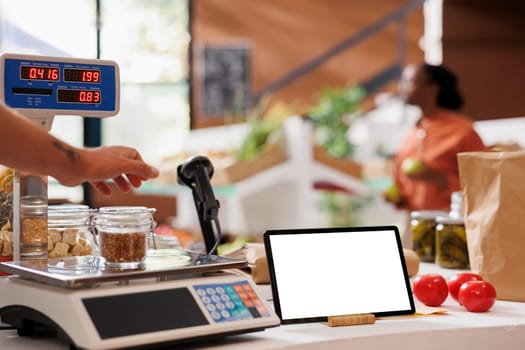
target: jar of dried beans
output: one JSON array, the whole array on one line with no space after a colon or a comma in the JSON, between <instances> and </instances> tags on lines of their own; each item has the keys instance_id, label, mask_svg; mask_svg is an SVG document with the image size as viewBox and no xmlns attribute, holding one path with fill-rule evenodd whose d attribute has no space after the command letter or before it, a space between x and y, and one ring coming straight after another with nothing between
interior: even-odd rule
<instances>
[{"instance_id":1,"label":"jar of dried beans","mask_svg":"<svg viewBox=\"0 0 525 350\"><path fill-rule=\"evenodd\" d=\"M95 226L97 231L100 251L100 255L105 261L105 266L111 269L133 269L142 267L145 260L147 249L147 241L148 235L152 232L154 225L153 214L156 209L137 206L112 206L112 207L101 207L95 215Z\"/></svg>"},{"instance_id":2,"label":"jar of dried beans","mask_svg":"<svg viewBox=\"0 0 525 350\"><path fill-rule=\"evenodd\" d=\"M46 259L47 257L48 238L47 207L47 199L35 196L26 196L21 198L20 203L20 221L21 225L20 236L20 255L21 259Z\"/></svg>"},{"instance_id":3,"label":"jar of dried beans","mask_svg":"<svg viewBox=\"0 0 525 350\"><path fill-rule=\"evenodd\" d=\"M84 256L95 255L96 246L94 243L91 227L91 218L94 211L85 205L60 204L62 205L48 205L48 244L47 249L49 258L56 258L70 256Z\"/></svg>"}]
</instances>

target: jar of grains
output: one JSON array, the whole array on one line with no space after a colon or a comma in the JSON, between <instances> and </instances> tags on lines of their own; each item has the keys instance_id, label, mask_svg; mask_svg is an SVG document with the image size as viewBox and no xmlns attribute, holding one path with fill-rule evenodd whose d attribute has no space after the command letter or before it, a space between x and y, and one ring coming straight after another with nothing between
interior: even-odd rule
<instances>
[{"instance_id":1,"label":"jar of grains","mask_svg":"<svg viewBox=\"0 0 525 350\"><path fill-rule=\"evenodd\" d=\"M21 259L47 259L48 245L47 200L48 199L36 196L25 196L20 199L20 221L21 225L20 236L20 255Z\"/></svg>"},{"instance_id":2,"label":"jar of grains","mask_svg":"<svg viewBox=\"0 0 525 350\"><path fill-rule=\"evenodd\" d=\"M423 210L421 211L414 211L409 215L411 216L410 227L412 239L412 248L423 262L434 262L435 258L435 238L436 218L439 216L445 216L449 213L442 211Z\"/></svg>"},{"instance_id":3,"label":"jar of grains","mask_svg":"<svg viewBox=\"0 0 525 350\"><path fill-rule=\"evenodd\" d=\"M91 218L94 211L85 205L62 204L60 205L48 205L48 258L54 258L72 256L84 256L95 255L95 247L93 236L91 229Z\"/></svg>"},{"instance_id":4,"label":"jar of grains","mask_svg":"<svg viewBox=\"0 0 525 350\"><path fill-rule=\"evenodd\" d=\"M98 236L100 252L100 256L105 259L105 267L112 269L135 269L143 266L147 251L147 241L148 235L152 232L154 225L153 214L156 209L138 206L111 206L111 207L101 207L95 215L95 225Z\"/></svg>"}]
</instances>

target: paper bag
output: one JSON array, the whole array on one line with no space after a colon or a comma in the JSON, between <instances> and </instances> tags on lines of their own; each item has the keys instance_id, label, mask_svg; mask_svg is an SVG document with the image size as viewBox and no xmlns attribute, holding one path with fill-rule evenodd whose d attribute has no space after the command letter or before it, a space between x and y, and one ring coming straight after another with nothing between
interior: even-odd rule
<instances>
[{"instance_id":1,"label":"paper bag","mask_svg":"<svg viewBox=\"0 0 525 350\"><path fill-rule=\"evenodd\" d=\"M465 225L471 270L479 274L486 280L492 283L496 289L497 299L519 301L525 301L525 151L513 152L467 152L458 154L459 172L465 212Z\"/></svg>"}]
</instances>

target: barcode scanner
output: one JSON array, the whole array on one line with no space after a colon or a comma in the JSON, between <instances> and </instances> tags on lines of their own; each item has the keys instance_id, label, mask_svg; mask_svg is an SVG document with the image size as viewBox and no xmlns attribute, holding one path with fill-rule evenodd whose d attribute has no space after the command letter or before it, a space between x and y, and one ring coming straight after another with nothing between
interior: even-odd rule
<instances>
[{"instance_id":1,"label":"barcode scanner","mask_svg":"<svg viewBox=\"0 0 525 350\"><path fill-rule=\"evenodd\" d=\"M207 253L208 254L216 254L217 248L221 238L221 231L218 218L219 206L219 202L215 197L210 180L212 178L214 170L212 163L207 157L201 156L193 156L177 167L178 183L187 186L191 188Z\"/></svg>"}]
</instances>

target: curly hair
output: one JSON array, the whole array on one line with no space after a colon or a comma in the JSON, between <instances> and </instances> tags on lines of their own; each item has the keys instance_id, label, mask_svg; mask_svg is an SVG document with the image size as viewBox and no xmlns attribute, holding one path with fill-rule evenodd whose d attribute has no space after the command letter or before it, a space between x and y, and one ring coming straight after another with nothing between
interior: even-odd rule
<instances>
[{"instance_id":1,"label":"curly hair","mask_svg":"<svg viewBox=\"0 0 525 350\"><path fill-rule=\"evenodd\" d=\"M436 102L438 106L452 110L459 110L463 105L463 98L458 88L457 79L455 74L447 68L442 65L431 65L424 62L421 66L422 71L426 74L430 81L438 85L439 89Z\"/></svg>"}]
</instances>

